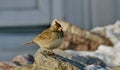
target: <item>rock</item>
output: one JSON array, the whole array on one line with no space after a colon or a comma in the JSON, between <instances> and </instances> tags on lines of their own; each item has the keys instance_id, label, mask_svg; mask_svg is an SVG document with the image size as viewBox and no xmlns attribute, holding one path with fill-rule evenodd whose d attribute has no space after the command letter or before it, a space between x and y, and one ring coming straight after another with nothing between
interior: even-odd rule
<instances>
[{"instance_id":1,"label":"rock","mask_svg":"<svg viewBox=\"0 0 120 70\"><path fill-rule=\"evenodd\" d=\"M55 56L49 55L48 55L41 53L41 52L40 48L35 55L35 62L33 64L29 65L22 66L14 68L11 69L14 70L84 70L82 68L85 66L77 62L71 60L62 56L56 54Z\"/></svg>"},{"instance_id":2,"label":"rock","mask_svg":"<svg viewBox=\"0 0 120 70\"><path fill-rule=\"evenodd\" d=\"M0 62L0 70L9 70L15 67L18 67L24 65L32 64L34 61L34 57L30 54L26 54L22 55L18 55L14 58L13 59L12 61L6 61Z\"/></svg>"},{"instance_id":3,"label":"rock","mask_svg":"<svg viewBox=\"0 0 120 70\"><path fill-rule=\"evenodd\" d=\"M0 70L10 70L11 68L19 66L20 65L14 62L10 62L4 61L5 62L0 62Z\"/></svg>"},{"instance_id":4,"label":"rock","mask_svg":"<svg viewBox=\"0 0 120 70\"><path fill-rule=\"evenodd\" d=\"M85 69L86 70L108 70L108 68L105 68L101 66L97 65L87 65Z\"/></svg>"},{"instance_id":5,"label":"rock","mask_svg":"<svg viewBox=\"0 0 120 70\"><path fill-rule=\"evenodd\" d=\"M67 53L63 50L57 49L52 50L57 54L66 58L70 58L69 59L73 56L72 55Z\"/></svg>"},{"instance_id":6,"label":"rock","mask_svg":"<svg viewBox=\"0 0 120 70\"><path fill-rule=\"evenodd\" d=\"M20 64L20 65L24 65L31 64L34 62L34 58L31 54L27 54L27 53L23 55L18 55L12 59L12 61Z\"/></svg>"},{"instance_id":7,"label":"rock","mask_svg":"<svg viewBox=\"0 0 120 70\"><path fill-rule=\"evenodd\" d=\"M62 27L65 34L65 36L64 41L60 47L60 49L65 50L69 49L81 51L93 51L97 49L99 45L104 44L102 45L107 45L112 46L112 45L111 41L110 41L104 37L97 35L89 31L82 29L67 22L55 19L56 20L53 20L52 24L56 21L60 23Z\"/></svg>"},{"instance_id":8,"label":"rock","mask_svg":"<svg viewBox=\"0 0 120 70\"><path fill-rule=\"evenodd\" d=\"M55 56L51 55L49 55L41 53L41 52L40 48L36 53L35 56L35 60L33 64L21 65L18 64L18 66L16 63L12 62L13 63L12 67L11 64L8 66L9 63L7 63L7 66L5 63L1 65L3 66L0 67L1 68L0 70L91 70L89 69L94 70L99 69L104 70L108 70L105 63L100 59L96 57L90 56L79 56L75 55L74 51L73 54L73 55L67 53L62 51L63 50L59 50L57 49L53 51L57 54Z\"/></svg>"},{"instance_id":9,"label":"rock","mask_svg":"<svg viewBox=\"0 0 120 70\"><path fill-rule=\"evenodd\" d=\"M115 67L110 69L108 70L120 70L120 67Z\"/></svg>"},{"instance_id":10,"label":"rock","mask_svg":"<svg viewBox=\"0 0 120 70\"><path fill-rule=\"evenodd\" d=\"M85 57L81 56L74 56L76 57L72 57L71 59L76 61L79 62L83 63L85 65L96 65L97 66L98 65L102 67L106 67L106 64L100 59L96 57L88 56Z\"/></svg>"},{"instance_id":11,"label":"rock","mask_svg":"<svg viewBox=\"0 0 120 70\"><path fill-rule=\"evenodd\" d=\"M70 53L70 49L69 52L66 53L70 53L73 56L70 58L71 60L79 62L79 63L82 63L85 66L84 70L108 70L108 68L106 64L103 60L99 59L99 58L91 55L85 55L85 56L82 55L82 56L78 55L80 51L79 52L77 50L76 53L75 52L73 52L73 50L71 50L72 54ZM67 50L66 50L67 51ZM77 53L78 52L78 53ZM89 52L88 53L89 53ZM85 54L85 53L84 53Z\"/></svg>"}]
</instances>

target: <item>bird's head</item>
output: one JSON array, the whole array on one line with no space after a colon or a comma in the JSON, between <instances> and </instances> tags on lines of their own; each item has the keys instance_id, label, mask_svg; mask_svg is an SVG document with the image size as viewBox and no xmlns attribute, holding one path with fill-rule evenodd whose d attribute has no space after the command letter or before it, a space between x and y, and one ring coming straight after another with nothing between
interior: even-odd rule
<instances>
[{"instance_id":1,"label":"bird's head","mask_svg":"<svg viewBox=\"0 0 120 70\"><path fill-rule=\"evenodd\" d=\"M50 28L53 30L58 31L62 31L62 28L60 24L56 21L54 22L56 23L52 24Z\"/></svg>"}]
</instances>

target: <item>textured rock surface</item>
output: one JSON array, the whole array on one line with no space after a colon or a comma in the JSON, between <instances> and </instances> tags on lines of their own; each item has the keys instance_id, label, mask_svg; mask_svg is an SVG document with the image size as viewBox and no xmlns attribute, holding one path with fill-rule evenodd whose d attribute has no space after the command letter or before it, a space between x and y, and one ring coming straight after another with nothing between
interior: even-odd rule
<instances>
[{"instance_id":1,"label":"textured rock surface","mask_svg":"<svg viewBox=\"0 0 120 70\"><path fill-rule=\"evenodd\" d=\"M0 70L9 70L15 67L18 67L24 65L32 64L34 62L34 58L31 54L27 54L27 53L23 55L18 55L15 57L14 57L12 61L6 61L0 62Z\"/></svg>"},{"instance_id":2,"label":"textured rock surface","mask_svg":"<svg viewBox=\"0 0 120 70\"><path fill-rule=\"evenodd\" d=\"M91 64L98 65L104 67L106 67L106 65L103 61L96 57L88 56L85 57L81 56L74 56L76 57L72 57L71 59L77 61L77 62L81 62L85 65L93 65Z\"/></svg>"},{"instance_id":3,"label":"textured rock surface","mask_svg":"<svg viewBox=\"0 0 120 70\"><path fill-rule=\"evenodd\" d=\"M39 49L35 55L35 61L32 65L28 65L14 68L11 70L79 70L83 67L80 63L76 64L78 63L71 60L58 55L54 56L50 55L52 56L43 54L39 51L42 51L40 50Z\"/></svg>"},{"instance_id":4,"label":"textured rock surface","mask_svg":"<svg viewBox=\"0 0 120 70\"><path fill-rule=\"evenodd\" d=\"M5 62L0 62L0 70L10 70L11 68L19 66L20 65L14 62L9 62L3 61Z\"/></svg>"},{"instance_id":5,"label":"textured rock surface","mask_svg":"<svg viewBox=\"0 0 120 70\"><path fill-rule=\"evenodd\" d=\"M33 64L19 65L18 63L18 65L14 62L6 62L2 63L1 61L0 68L1 68L0 70L91 70L89 69L93 70L100 69L104 70L108 70L105 63L101 60L98 58L90 56L81 56L77 55L79 56L69 54L61 50L56 49L56 50L53 51L57 54L55 56L51 55L47 55L40 52L41 50L39 49L35 55L35 62ZM17 57L21 55L19 55L15 57L15 58ZM60 55L57 55L58 54Z\"/></svg>"},{"instance_id":6,"label":"textured rock surface","mask_svg":"<svg viewBox=\"0 0 120 70\"><path fill-rule=\"evenodd\" d=\"M65 31L65 36L63 44L60 46L60 49L67 50L65 49L80 50L84 50L88 51L86 50L92 51L97 49L99 45L103 44L104 45L110 45L111 47L112 44L109 40L104 37L100 36L90 32L90 31L85 30L75 26L67 22L62 21L60 20L56 20L56 19L51 23L54 23L56 21L60 23L63 28L64 33Z\"/></svg>"},{"instance_id":7,"label":"textured rock surface","mask_svg":"<svg viewBox=\"0 0 120 70\"><path fill-rule=\"evenodd\" d=\"M34 58L31 54L27 54L27 53L23 55L18 55L12 59L12 62L15 62L21 65L33 64L32 63L34 62Z\"/></svg>"},{"instance_id":8,"label":"textured rock surface","mask_svg":"<svg viewBox=\"0 0 120 70\"><path fill-rule=\"evenodd\" d=\"M21 66L16 66L14 63L12 67L10 63L10 66L6 67L6 64L2 64L2 68L0 65L0 70L98 70L96 69L109 70L106 68L106 64L101 60L95 57L86 56L88 57L82 56L75 56L75 55L73 56L64 52L60 50L55 50L55 54L57 51L57 54L60 54L55 56L50 55L52 56L49 55L41 54L40 51L39 49L35 56L35 62L32 64ZM64 56L59 56L62 55ZM8 66L8 63L7 64Z\"/></svg>"},{"instance_id":9,"label":"textured rock surface","mask_svg":"<svg viewBox=\"0 0 120 70\"><path fill-rule=\"evenodd\" d=\"M115 67L110 69L108 70L120 70L120 67Z\"/></svg>"}]
</instances>

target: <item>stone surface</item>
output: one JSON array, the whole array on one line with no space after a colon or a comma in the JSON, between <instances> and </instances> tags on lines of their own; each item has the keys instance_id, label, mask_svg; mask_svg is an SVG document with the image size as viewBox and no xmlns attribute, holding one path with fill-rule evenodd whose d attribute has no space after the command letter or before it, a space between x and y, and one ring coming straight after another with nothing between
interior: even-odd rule
<instances>
[{"instance_id":1,"label":"stone surface","mask_svg":"<svg viewBox=\"0 0 120 70\"><path fill-rule=\"evenodd\" d=\"M56 54L55 56L49 55L48 55L41 53L41 52L40 48L35 55L35 62L31 65L27 65L19 67L14 68L11 70L81 70L83 66L83 65L77 62L71 60L62 56Z\"/></svg>"},{"instance_id":2,"label":"stone surface","mask_svg":"<svg viewBox=\"0 0 120 70\"><path fill-rule=\"evenodd\" d=\"M66 50L69 49L81 51L93 51L97 49L99 45L103 44L104 45L108 45L112 46L112 45L111 41L110 41L104 37L97 35L89 31L82 29L67 22L55 19L52 23L52 24L56 21L60 23L63 28L63 30L65 34L65 36L64 41L60 47L60 49Z\"/></svg>"},{"instance_id":3,"label":"stone surface","mask_svg":"<svg viewBox=\"0 0 120 70\"><path fill-rule=\"evenodd\" d=\"M0 64L0 68L1 68L0 70L91 70L89 69L96 70L98 68L103 70L107 70L106 68L106 64L101 60L98 58L90 56L78 56L69 54L61 50L56 49L53 51L57 54L55 55L49 55L41 53L41 50L40 49L36 52L35 57L35 62L32 64L20 65L16 63L18 62L9 62L8 64L8 62ZM21 55L16 56L15 58L19 56Z\"/></svg>"},{"instance_id":4,"label":"stone surface","mask_svg":"<svg viewBox=\"0 0 120 70\"><path fill-rule=\"evenodd\" d=\"M12 59L12 61L20 64L20 65L24 65L31 64L34 62L34 58L33 55L27 53L23 55L18 55Z\"/></svg>"},{"instance_id":5,"label":"stone surface","mask_svg":"<svg viewBox=\"0 0 120 70\"><path fill-rule=\"evenodd\" d=\"M27 54L27 53L23 55L18 55L11 60L13 61L6 61L0 62L0 70L9 70L15 67L17 67L25 65L32 64L34 62L34 58L31 54Z\"/></svg>"},{"instance_id":6,"label":"stone surface","mask_svg":"<svg viewBox=\"0 0 120 70\"><path fill-rule=\"evenodd\" d=\"M120 67L115 67L110 69L108 70L120 70Z\"/></svg>"},{"instance_id":7,"label":"stone surface","mask_svg":"<svg viewBox=\"0 0 120 70\"><path fill-rule=\"evenodd\" d=\"M95 65L98 65L104 67L106 67L106 64L100 59L96 57L88 56L85 57L81 56L74 56L76 57L72 57L71 59L77 61L77 62L81 62L85 65L93 65L91 64Z\"/></svg>"},{"instance_id":8,"label":"stone surface","mask_svg":"<svg viewBox=\"0 0 120 70\"><path fill-rule=\"evenodd\" d=\"M10 62L4 61L5 62L0 62L0 70L10 70L11 68L19 66L20 65L14 62Z\"/></svg>"}]
</instances>

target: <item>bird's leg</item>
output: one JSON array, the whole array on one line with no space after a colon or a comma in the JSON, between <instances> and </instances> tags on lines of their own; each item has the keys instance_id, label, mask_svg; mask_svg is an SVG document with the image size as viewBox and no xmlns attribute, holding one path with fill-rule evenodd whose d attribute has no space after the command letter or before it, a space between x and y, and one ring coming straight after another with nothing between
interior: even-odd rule
<instances>
[{"instance_id":1,"label":"bird's leg","mask_svg":"<svg viewBox=\"0 0 120 70\"><path fill-rule=\"evenodd\" d=\"M41 53L46 55L50 55L54 56L55 55L54 51L49 49L41 48Z\"/></svg>"},{"instance_id":2,"label":"bird's leg","mask_svg":"<svg viewBox=\"0 0 120 70\"><path fill-rule=\"evenodd\" d=\"M48 56L45 54L49 54L47 52L47 49L41 48L41 49L40 53L44 55L46 57Z\"/></svg>"},{"instance_id":3,"label":"bird's leg","mask_svg":"<svg viewBox=\"0 0 120 70\"><path fill-rule=\"evenodd\" d=\"M50 50L46 49L45 51L47 55L55 55L54 51L49 49Z\"/></svg>"},{"instance_id":4,"label":"bird's leg","mask_svg":"<svg viewBox=\"0 0 120 70\"><path fill-rule=\"evenodd\" d=\"M54 51L52 50L47 51L49 52L49 55L55 55Z\"/></svg>"},{"instance_id":5,"label":"bird's leg","mask_svg":"<svg viewBox=\"0 0 120 70\"><path fill-rule=\"evenodd\" d=\"M39 53L46 54L47 50L48 49L41 48L41 52Z\"/></svg>"},{"instance_id":6,"label":"bird's leg","mask_svg":"<svg viewBox=\"0 0 120 70\"><path fill-rule=\"evenodd\" d=\"M44 54L49 54L51 52L47 49L43 48L41 48L41 53Z\"/></svg>"},{"instance_id":7,"label":"bird's leg","mask_svg":"<svg viewBox=\"0 0 120 70\"><path fill-rule=\"evenodd\" d=\"M59 56L55 53L54 52L53 50L49 50L49 54L47 54L51 56L56 59L58 59L55 57Z\"/></svg>"}]
</instances>

